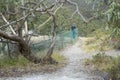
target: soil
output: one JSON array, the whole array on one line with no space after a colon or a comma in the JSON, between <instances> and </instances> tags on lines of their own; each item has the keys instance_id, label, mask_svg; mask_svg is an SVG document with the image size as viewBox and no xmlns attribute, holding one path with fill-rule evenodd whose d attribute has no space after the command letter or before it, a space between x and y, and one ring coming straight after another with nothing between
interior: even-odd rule
<instances>
[{"instance_id":1,"label":"soil","mask_svg":"<svg viewBox=\"0 0 120 80\"><path fill-rule=\"evenodd\" d=\"M26 66L22 67L17 67L3 68L0 69L0 78L5 77L22 77L24 75L28 75L40 73L50 73L54 72L63 67L67 64L65 63L60 63L56 64L30 64Z\"/></svg>"}]
</instances>

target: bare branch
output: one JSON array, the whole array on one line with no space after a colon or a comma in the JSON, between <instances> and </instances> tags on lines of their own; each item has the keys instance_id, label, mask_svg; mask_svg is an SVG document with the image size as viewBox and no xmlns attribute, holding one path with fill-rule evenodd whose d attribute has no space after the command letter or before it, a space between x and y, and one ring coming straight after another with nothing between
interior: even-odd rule
<instances>
[{"instance_id":1,"label":"bare branch","mask_svg":"<svg viewBox=\"0 0 120 80\"><path fill-rule=\"evenodd\" d=\"M72 19L73 17L77 12L78 11L76 11L74 12L73 12L72 16L69 18Z\"/></svg>"},{"instance_id":2,"label":"bare branch","mask_svg":"<svg viewBox=\"0 0 120 80\"><path fill-rule=\"evenodd\" d=\"M84 17L79 9L78 4L70 0L66 0L66 2L68 2L70 4L75 6L76 8L76 9L73 13L70 19L74 18L73 17L76 13L81 17L85 24L86 23L87 23L98 17L97 15L92 17L88 19L84 19L86 18Z\"/></svg>"},{"instance_id":3,"label":"bare branch","mask_svg":"<svg viewBox=\"0 0 120 80\"><path fill-rule=\"evenodd\" d=\"M16 12L12 12L8 11L7 13L12 15L16 15L18 13Z\"/></svg>"},{"instance_id":4,"label":"bare branch","mask_svg":"<svg viewBox=\"0 0 120 80\"><path fill-rule=\"evenodd\" d=\"M0 26L0 29L4 27L4 28L10 25L15 24L15 23L25 19L26 18L30 15L30 13L26 15L27 16L22 17L19 19L15 21L13 21L8 24L6 24L2 26Z\"/></svg>"},{"instance_id":5,"label":"bare branch","mask_svg":"<svg viewBox=\"0 0 120 80\"><path fill-rule=\"evenodd\" d=\"M21 42L23 40L21 38L15 35L13 36L11 36L6 33L2 31L0 31L0 36L6 39L13 40L11 41Z\"/></svg>"},{"instance_id":6,"label":"bare branch","mask_svg":"<svg viewBox=\"0 0 120 80\"><path fill-rule=\"evenodd\" d=\"M88 22L82 14L80 10L79 9L78 4L69 0L66 0L69 4L74 5L76 7L76 11L74 12L72 16L74 16L76 12L77 14L78 12L78 14L86 24Z\"/></svg>"},{"instance_id":7,"label":"bare branch","mask_svg":"<svg viewBox=\"0 0 120 80\"><path fill-rule=\"evenodd\" d=\"M30 2L25 3L25 5L29 4L38 5L36 4L38 3L34 2L28 1Z\"/></svg>"},{"instance_id":8,"label":"bare branch","mask_svg":"<svg viewBox=\"0 0 120 80\"><path fill-rule=\"evenodd\" d=\"M3 14L1 12L1 15L4 21L8 24L9 24L9 23ZM15 31L14 30L10 24L9 26L13 34L16 35Z\"/></svg>"},{"instance_id":9,"label":"bare branch","mask_svg":"<svg viewBox=\"0 0 120 80\"><path fill-rule=\"evenodd\" d=\"M43 26L52 19L52 16L50 16L44 23L40 24L37 28L39 28ZM54 12L53 14L55 15L58 10L64 5L62 3Z\"/></svg>"},{"instance_id":10,"label":"bare branch","mask_svg":"<svg viewBox=\"0 0 120 80\"><path fill-rule=\"evenodd\" d=\"M13 21L8 24L7 24L0 26L0 29L4 27L5 29L5 27L16 23L20 21L24 20L35 11L41 2L45 0L43 0L39 2L33 9L29 11L29 13L19 19L15 21ZM44 13L44 10L43 11ZM45 11L46 11L46 10L45 9Z\"/></svg>"},{"instance_id":11,"label":"bare branch","mask_svg":"<svg viewBox=\"0 0 120 80\"><path fill-rule=\"evenodd\" d=\"M95 19L99 17L98 16L99 15L94 16L88 19L87 21L90 22Z\"/></svg>"}]
</instances>

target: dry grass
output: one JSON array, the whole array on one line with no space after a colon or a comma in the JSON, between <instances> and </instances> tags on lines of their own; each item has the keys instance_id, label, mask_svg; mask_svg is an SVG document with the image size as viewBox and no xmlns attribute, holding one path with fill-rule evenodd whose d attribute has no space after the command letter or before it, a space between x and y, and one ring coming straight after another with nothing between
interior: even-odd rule
<instances>
[{"instance_id":1,"label":"dry grass","mask_svg":"<svg viewBox=\"0 0 120 80\"><path fill-rule=\"evenodd\" d=\"M60 63L56 64L40 64L42 63L36 64L32 63L25 59L24 57L20 56L18 60L17 59L13 60L10 59L6 57L6 59L4 58L5 59L0 59L0 77L13 77L11 76L16 77L18 77L24 75L35 73L35 74L38 73L43 72L44 74L44 72L48 73L46 72L50 73L55 71L65 66L66 64L66 59L63 55L58 52L56 52L51 56L58 62Z\"/></svg>"},{"instance_id":2,"label":"dry grass","mask_svg":"<svg viewBox=\"0 0 120 80\"><path fill-rule=\"evenodd\" d=\"M94 37L89 37L91 38L86 38L84 39L85 43L84 41L82 48L88 52L98 51L102 51L109 50L113 49L113 46L109 44L106 40L106 37L102 37L99 39L98 39Z\"/></svg>"}]
</instances>

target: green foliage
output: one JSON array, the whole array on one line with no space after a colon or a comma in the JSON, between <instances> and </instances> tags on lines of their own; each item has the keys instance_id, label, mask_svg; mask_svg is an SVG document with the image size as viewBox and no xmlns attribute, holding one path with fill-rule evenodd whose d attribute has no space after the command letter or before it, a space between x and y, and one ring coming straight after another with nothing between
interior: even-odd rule
<instances>
[{"instance_id":1,"label":"green foliage","mask_svg":"<svg viewBox=\"0 0 120 80\"><path fill-rule=\"evenodd\" d=\"M11 9L14 9L15 5L20 2L16 0L0 0L0 12L5 12Z\"/></svg>"},{"instance_id":2,"label":"green foliage","mask_svg":"<svg viewBox=\"0 0 120 80\"><path fill-rule=\"evenodd\" d=\"M39 27L39 26L47 20L50 16L48 14L40 15L36 13L36 16L34 17L29 17L28 19L28 23L29 29L31 29L39 31L38 33L41 32L39 33L43 35L47 35L51 34L51 25L52 21L51 20L44 25L45 26Z\"/></svg>"},{"instance_id":3,"label":"green foliage","mask_svg":"<svg viewBox=\"0 0 120 80\"><path fill-rule=\"evenodd\" d=\"M87 50L88 52L91 51L97 51L95 50L100 51L104 51L112 49L117 45L113 44L113 43L110 38L110 34L111 32L104 29L105 28L101 28L99 29L95 30L97 31L92 32L92 34L88 35L92 37L89 38L89 36L86 40L84 46L83 44L83 48Z\"/></svg>"},{"instance_id":4,"label":"green foliage","mask_svg":"<svg viewBox=\"0 0 120 80\"><path fill-rule=\"evenodd\" d=\"M70 16L70 12L71 12L68 8L64 7L60 9L56 14L57 21L58 29L58 33L59 31L60 30L69 30L71 25L69 20Z\"/></svg>"},{"instance_id":5,"label":"green foliage","mask_svg":"<svg viewBox=\"0 0 120 80\"><path fill-rule=\"evenodd\" d=\"M76 23L78 30L80 35L87 34L85 33L89 34L89 32L91 32L92 28L93 27L88 27L86 28L91 28L91 29L86 29L83 24L81 19L79 15L76 14L72 19L70 19L72 14L74 10L74 8L72 11L71 7L72 8L71 6L67 7L69 6L65 7L67 6L63 7L59 10L57 12L55 16L56 16L56 20L58 28L57 26L57 33L60 33L62 31L68 30L66 31L70 30L71 25L74 23ZM37 26L38 28L39 24L43 24L41 23L48 19L48 15L44 15L42 16L36 16L38 17L32 20L35 20L28 23L30 23L29 26L33 27L33 25L35 29ZM51 21L50 21L43 26L44 27L39 28L40 32L43 34L51 34L51 28L52 24L51 26Z\"/></svg>"},{"instance_id":6,"label":"green foliage","mask_svg":"<svg viewBox=\"0 0 120 80\"><path fill-rule=\"evenodd\" d=\"M104 27L105 25L101 25L99 24L100 26L99 26L100 28L97 29L87 36L93 37L93 36L96 37L97 39L100 39L101 37L103 37L103 36L109 36L111 32L109 30L106 30ZM101 23L101 24L105 24L105 23ZM101 27L100 26L101 26Z\"/></svg>"},{"instance_id":7,"label":"green foliage","mask_svg":"<svg viewBox=\"0 0 120 80\"><path fill-rule=\"evenodd\" d=\"M106 14L108 17L108 23L112 32L112 34L111 34L113 38L117 38L120 39L120 24L119 26L120 20L120 3L118 2L113 1L108 10L106 13Z\"/></svg>"}]
</instances>

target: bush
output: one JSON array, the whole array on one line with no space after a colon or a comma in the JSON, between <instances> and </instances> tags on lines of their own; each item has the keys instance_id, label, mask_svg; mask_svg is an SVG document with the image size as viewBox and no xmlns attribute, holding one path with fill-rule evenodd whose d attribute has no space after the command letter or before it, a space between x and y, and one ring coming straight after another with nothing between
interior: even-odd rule
<instances>
[{"instance_id":1,"label":"bush","mask_svg":"<svg viewBox=\"0 0 120 80\"><path fill-rule=\"evenodd\" d=\"M64 56L58 52L54 52L56 53L53 53L52 58L54 59L58 62L65 62L66 59L65 56Z\"/></svg>"},{"instance_id":2,"label":"bush","mask_svg":"<svg viewBox=\"0 0 120 80\"><path fill-rule=\"evenodd\" d=\"M113 65L112 66L110 69L108 69L109 74L110 73L112 80L120 80L120 56L118 57L113 59L112 62Z\"/></svg>"},{"instance_id":3,"label":"bush","mask_svg":"<svg viewBox=\"0 0 120 80\"><path fill-rule=\"evenodd\" d=\"M86 62L87 66L89 64L95 65L95 67L103 71L105 71L109 73L111 77L112 80L120 80L120 56L118 57L113 57L105 55L105 53L99 53L94 56L93 57L91 60L87 60Z\"/></svg>"}]
</instances>

